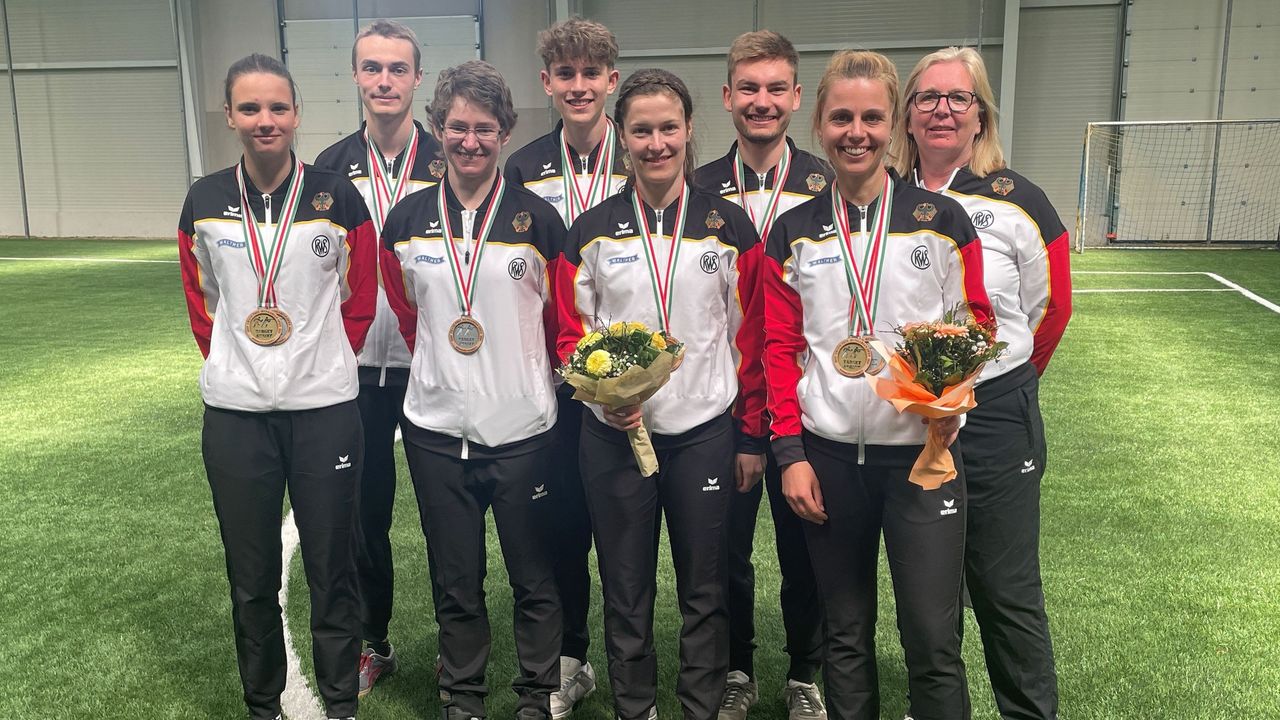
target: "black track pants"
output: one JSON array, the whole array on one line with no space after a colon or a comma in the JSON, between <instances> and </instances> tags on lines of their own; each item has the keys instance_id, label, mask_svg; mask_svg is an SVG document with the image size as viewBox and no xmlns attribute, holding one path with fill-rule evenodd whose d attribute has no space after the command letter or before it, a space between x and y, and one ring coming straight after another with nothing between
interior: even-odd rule
<instances>
[{"instance_id":1,"label":"black track pants","mask_svg":"<svg viewBox=\"0 0 1280 720\"><path fill-rule=\"evenodd\" d=\"M536 716L549 714L549 694L558 687L561 611L552 568L550 507L552 503L544 475L549 446L512 456L464 460L427 449L416 441L418 431L412 427L405 435L405 447L431 557L442 668L439 686L444 704L460 708L472 716L485 717L484 698L488 692L485 676L492 641L484 590L487 557L485 513L491 506L514 599L513 625L519 673L511 685L519 697L518 712L527 709Z\"/></svg>"},{"instance_id":2,"label":"black track pants","mask_svg":"<svg viewBox=\"0 0 1280 720\"><path fill-rule=\"evenodd\" d=\"M392 549L389 537L397 482L394 449L396 428L406 423L403 413L405 386L400 384L384 385L361 384L357 400L365 436L365 458L360 487L356 561L363 639L370 642L387 641L388 626L392 613L394 586Z\"/></svg>"},{"instance_id":3,"label":"black track pants","mask_svg":"<svg viewBox=\"0 0 1280 720\"><path fill-rule=\"evenodd\" d=\"M883 532L894 589L898 626L905 653L912 716L917 720L958 720L969 717L968 694L957 631L965 523L964 475L957 456L958 478L936 490L926 491L908 481L909 471L922 446L887 447L868 446L865 465L857 465L858 447L804 433L805 453L819 480L828 521L821 525L805 522L806 537L827 616L827 648L824 665L824 686L831 720L878 720L880 714L875 645L879 540Z\"/></svg>"},{"instance_id":4,"label":"black track pants","mask_svg":"<svg viewBox=\"0 0 1280 720\"><path fill-rule=\"evenodd\" d=\"M681 615L680 662L676 692L687 720L710 720L716 717L728 670L728 620L724 602L725 552L729 496L733 491L734 431L728 413L679 436L652 435L660 466L657 475L641 478L625 434L606 426L589 413L584 413L581 447L581 465L595 538L604 597L605 637L616 712L624 720L644 718L655 703L658 676L653 631L659 521L666 516Z\"/></svg>"},{"instance_id":5,"label":"black track pants","mask_svg":"<svg viewBox=\"0 0 1280 720\"><path fill-rule=\"evenodd\" d=\"M730 670L739 670L754 679L755 621L755 575L752 560L753 544L759 507L764 489L768 492L781 578L780 602L786 640L785 650L790 660L787 679L813 683L821 663L823 635L821 605L804 536L803 522L790 508L782 494L780 473L771 449L767 454L765 479L747 493L734 492L730 500L727 602L730 625ZM764 606L772 611L772 601Z\"/></svg>"},{"instance_id":6,"label":"black track pants","mask_svg":"<svg viewBox=\"0 0 1280 720\"><path fill-rule=\"evenodd\" d=\"M555 429L556 437L552 461L553 511L557 528L554 553L555 573L563 610L563 632L561 654L585 662L589 645L588 618L592 585L588 564L592 540L591 527L579 466L579 444L583 406L562 388L558 396L558 415Z\"/></svg>"},{"instance_id":7,"label":"black track pants","mask_svg":"<svg viewBox=\"0 0 1280 720\"><path fill-rule=\"evenodd\" d=\"M1008 720L1057 720L1058 698L1053 651L1045 609L1039 561L1040 486L1046 460L1046 444L1038 400L1038 379L1033 366L1029 363L978 387L979 406L969 413L961 438L969 501L965 561L966 580L980 632L994 695L1002 717Z\"/></svg>"},{"instance_id":8,"label":"black track pants","mask_svg":"<svg viewBox=\"0 0 1280 720\"><path fill-rule=\"evenodd\" d=\"M286 664L279 596L282 575L281 514L286 488L295 516L310 594L313 657L318 689L330 718L355 715L358 689L357 669L360 647L353 550L355 506L363 449L361 426L355 401L319 409L261 413L230 411L206 406L202 440L204 460L225 550L238 662L246 702L253 719L274 718L280 711L280 695L285 685Z\"/></svg>"}]
</instances>

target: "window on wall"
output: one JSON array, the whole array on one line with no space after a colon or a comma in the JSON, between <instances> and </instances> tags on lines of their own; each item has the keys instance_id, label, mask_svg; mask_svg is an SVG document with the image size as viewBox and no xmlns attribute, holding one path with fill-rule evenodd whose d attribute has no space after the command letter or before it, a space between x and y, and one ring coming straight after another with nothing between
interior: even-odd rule
<instances>
[{"instance_id":1,"label":"window on wall","mask_svg":"<svg viewBox=\"0 0 1280 720\"><path fill-rule=\"evenodd\" d=\"M424 76L415 99L415 117L422 118L439 70L480 56L479 2L426 2L362 1L354 10L351 2L331 1L291 0L283 4L282 41L286 62L298 86L307 118L297 133L296 150L307 161L348 133L357 131L363 118L360 98L351 78L351 47L358 29L373 19L384 18L402 22L415 32L421 45Z\"/></svg>"}]
</instances>

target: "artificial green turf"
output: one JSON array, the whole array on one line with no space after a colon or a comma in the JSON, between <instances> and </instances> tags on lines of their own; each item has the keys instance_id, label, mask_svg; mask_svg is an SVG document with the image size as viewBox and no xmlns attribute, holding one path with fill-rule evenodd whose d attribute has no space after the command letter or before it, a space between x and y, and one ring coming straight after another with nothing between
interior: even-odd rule
<instances>
[{"instance_id":1,"label":"artificial green turf","mask_svg":"<svg viewBox=\"0 0 1280 720\"><path fill-rule=\"evenodd\" d=\"M1277 717L1280 681L1280 421L1273 389L1280 385L1280 316L1235 293L1082 293L1075 297L1075 317L1041 387L1051 447L1043 494L1043 566L1059 671L1063 719ZM0 260L0 369L3 487L0 497L0 669L0 715L30 718L225 718L242 716L222 552L199 454L200 403L195 383L201 358L190 336L176 264L120 264ZM403 657L402 672L385 679L361 708L361 718L421 718L437 714L433 677L435 646L422 538L410 485L403 471L393 531L398 587L392 637ZM1071 257L1076 270L1211 271L1280 302L1280 253L1091 251ZM759 674L763 696L754 718L783 718L779 692L785 670L768 512L762 508L757 540ZM507 685L515 671L510 628L510 592L492 539L488 598L494 632L490 715L508 718L515 700ZM0 240L0 256L175 259L174 242ZM906 708L905 683L887 579L882 572L879 642L884 717L896 720ZM678 620L670 573L664 573L657 607L662 717L680 716L673 694ZM1080 289L1215 287L1203 276L1076 276ZM603 683L575 718L610 718L598 596L593 599L591 658ZM965 638L975 717L996 717L972 620ZM289 625L306 656L306 592L295 557Z\"/></svg>"}]
</instances>

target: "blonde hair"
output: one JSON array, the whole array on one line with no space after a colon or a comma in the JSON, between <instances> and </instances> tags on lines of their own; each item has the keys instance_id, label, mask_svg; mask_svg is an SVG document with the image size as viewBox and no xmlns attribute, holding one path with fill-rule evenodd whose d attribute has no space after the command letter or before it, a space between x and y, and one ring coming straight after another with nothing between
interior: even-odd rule
<instances>
[{"instance_id":1,"label":"blonde hair","mask_svg":"<svg viewBox=\"0 0 1280 720\"><path fill-rule=\"evenodd\" d=\"M412 29L398 21L383 19L377 19L361 29L357 35L353 44L351 56L352 69L356 69L357 57L357 45L361 39L372 36L378 36L390 39L399 39L408 41L413 46L414 66L415 72L421 69L421 45L416 35Z\"/></svg>"},{"instance_id":2,"label":"blonde hair","mask_svg":"<svg viewBox=\"0 0 1280 720\"><path fill-rule=\"evenodd\" d=\"M898 151L894 161L894 168L905 177L915 168L919 160L918 145L907 129L911 112L910 97L916 92L922 73L933 65L948 62L959 62L965 67L972 81L977 100L980 124L980 130L974 138L971 157L968 163L970 170L979 177L1004 169L1006 165L998 132L998 112L988 74L981 56L974 48L953 46L935 51L921 58L908 77L901 105L904 121L894 129L894 143Z\"/></svg>"},{"instance_id":3,"label":"blonde hair","mask_svg":"<svg viewBox=\"0 0 1280 720\"><path fill-rule=\"evenodd\" d=\"M828 94L832 85L837 81L847 79L861 79L883 83L888 97L891 127L895 128L894 135L899 122L899 82L896 67L885 55L874 51L840 50L833 54L818 85L812 119L812 130L815 135L820 135L823 114ZM891 141L889 152L891 157L893 150L893 144Z\"/></svg>"},{"instance_id":4,"label":"blonde hair","mask_svg":"<svg viewBox=\"0 0 1280 720\"><path fill-rule=\"evenodd\" d=\"M779 33L769 30L761 30L742 34L734 40L727 55L727 82L732 84L734 71L739 63L764 60L783 59L789 64L793 72L793 85L798 79L798 54L791 42Z\"/></svg>"},{"instance_id":5,"label":"blonde hair","mask_svg":"<svg viewBox=\"0 0 1280 720\"><path fill-rule=\"evenodd\" d=\"M548 71L555 61L585 60L590 63L600 63L613 70L619 53L619 47L615 36L606 26L598 22L574 16L539 32L537 38L537 51Z\"/></svg>"}]
</instances>

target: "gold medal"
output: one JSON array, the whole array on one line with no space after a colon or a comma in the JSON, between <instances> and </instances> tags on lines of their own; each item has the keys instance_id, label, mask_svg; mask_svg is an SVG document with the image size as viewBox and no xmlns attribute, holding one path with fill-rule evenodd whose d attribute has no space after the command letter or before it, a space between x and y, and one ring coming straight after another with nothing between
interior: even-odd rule
<instances>
[{"instance_id":1,"label":"gold medal","mask_svg":"<svg viewBox=\"0 0 1280 720\"><path fill-rule=\"evenodd\" d=\"M846 377L853 378L861 377L865 373L873 366L873 354L865 338L851 336L841 341L836 347L833 353L833 363L837 372Z\"/></svg>"},{"instance_id":2,"label":"gold medal","mask_svg":"<svg viewBox=\"0 0 1280 720\"><path fill-rule=\"evenodd\" d=\"M453 322L449 329L449 341L454 350L462 354L469 355L475 353L482 346L484 339L484 330L477 320L470 316L462 316Z\"/></svg>"},{"instance_id":3,"label":"gold medal","mask_svg":"<svg viewBox=\"0 0 1280 720\"><path fill-rule=\"evenodd\" d=\"M285 322L271 308L257 308L247 318L245 322L245 331L250 340L260 346L271 346L279 344L287 337Z\"/></svg>"}]
</instances>

